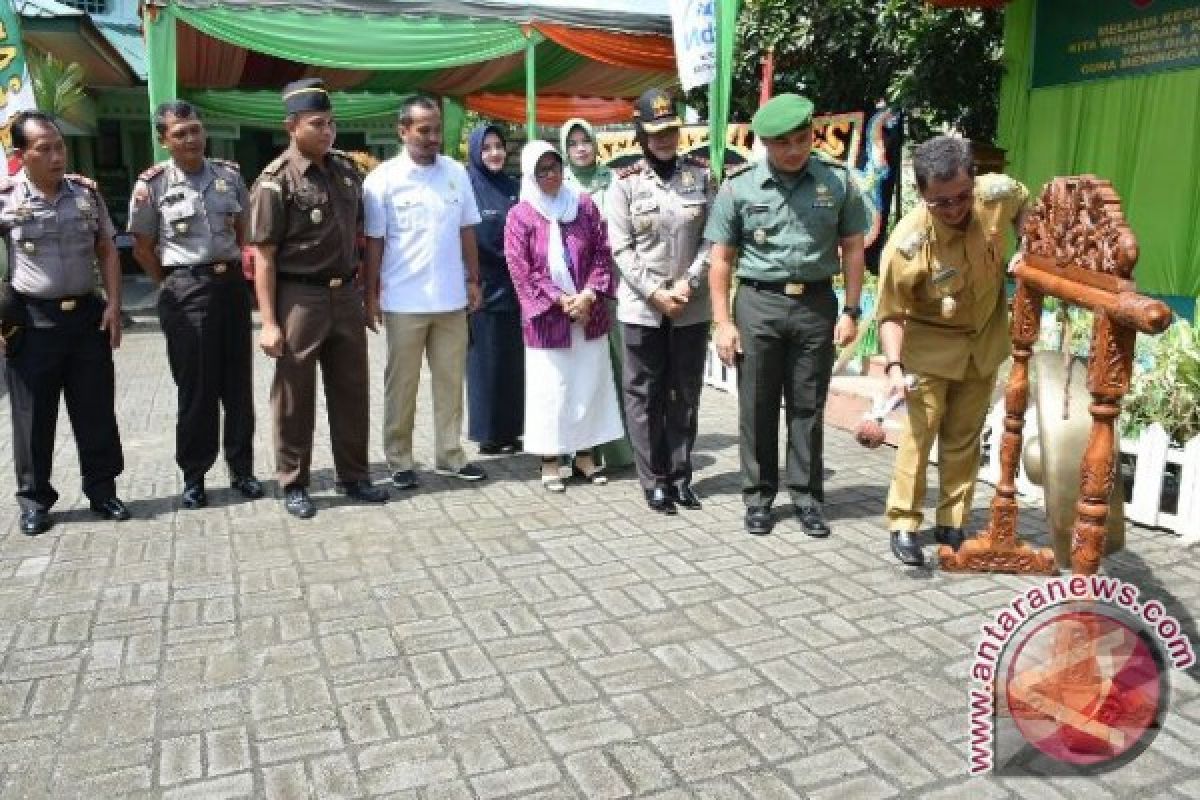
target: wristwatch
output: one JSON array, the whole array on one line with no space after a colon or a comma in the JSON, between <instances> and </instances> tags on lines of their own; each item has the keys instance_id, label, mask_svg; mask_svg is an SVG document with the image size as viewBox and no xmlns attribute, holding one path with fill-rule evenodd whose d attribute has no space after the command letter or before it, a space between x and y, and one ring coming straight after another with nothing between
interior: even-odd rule
<instances>
[{"instance_id":1,"label":"wristwatch","mask_svg":"<svg viewBox=\"0 0 1200 800\"><path fill-rule=\"evenodd\" d=\"M852 306L848 305L844 306L841 313L848 316L856 322L861 318L862 310L860 306Z\"/></svg>"},{"instance_id":2,"label":"wristwatch","mask_svg":"<svg viewBox=\"0 0 1200 800\"><path fill-rule=\"evenodd\" d=\"M687 283L691 291L698 291L704 283L701 277L697 275L689 275L687 279Z\"/></svg>"}]
</instances>

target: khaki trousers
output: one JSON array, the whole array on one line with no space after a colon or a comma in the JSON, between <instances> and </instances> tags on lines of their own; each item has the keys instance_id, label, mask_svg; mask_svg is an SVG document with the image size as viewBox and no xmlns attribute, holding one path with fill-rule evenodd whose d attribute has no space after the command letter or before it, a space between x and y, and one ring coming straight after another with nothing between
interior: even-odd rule
<instances>
[{"instance_id":1,"label":"khaki trousers","mask_svg":"<svg viewBox=\"0 0 1200 800\"><path fill-rule=\"evenodd\" d=\"M390 471L413 470L413 433L422 357L427 357L431 375L435 436L435 467L457 469L468 463L461 445L464 385L468 332L466 312L459 310L439 313L402 313L388 312L384 314L388 349L385 377L383 440L385 453ZM515 375L512 380L523 380L523 375Z\"/></svg>"},{"instance_id":2,"label":"khaki trousers","mask_svg":"<svg viewBox=\"0 0 1200 800\"><path fill-rule=\"evenodd\" d=\"M981 376L971 363L963 380L955 381L937 377L921 376L907 398L908 426L898 449L885 512L889 530L916 531L922 523L922 512L926 491L926 472L931 448L935 439L938 443L939 498L936 513L936 524L962 528L970 514L981 451L980 438L996 379L996 372Z\"/></svg>"}]
</instances>

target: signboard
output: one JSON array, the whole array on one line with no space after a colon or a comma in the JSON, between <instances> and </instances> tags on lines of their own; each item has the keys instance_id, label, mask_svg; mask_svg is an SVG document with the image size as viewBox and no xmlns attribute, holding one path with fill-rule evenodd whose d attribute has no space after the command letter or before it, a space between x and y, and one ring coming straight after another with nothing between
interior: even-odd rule
<instances>
[{"instance_id":1,"label":"signboard","mask_svg":"<svg viewBox=\"0 0 1200 800\"><path fill-rule=\"evenodd\" d=\"M671 0L672 33L680 82L684 91L710 84L716 76L715 43L716 34L714 5L717 0Z\"/></svg>"},{"instance_id":2,"label":"signboard","mask_svg":"<svg viewBox=\"0 0 1200 800\"><path fill-rule=\"evenodd\" d=\"M898 137L901 131L898 114L883 108L868 119L863 112L818 115L813 117L814 149L846 164L864 196L871 222L866 238L869 265L877 263L892 198L895 174L890 161L898 151ZM596 131L597 158L610 167L618 168L634 163L642 154L631 128ZM755 137L747 123L733 123L727 129L727 166L757 159L752 150ZM684 126L681 132L679 153L708 158L708 126Z\"/></svg>"},{"instance_id":3,"label":"signboard","mask_svg":"<svg viewBox=\"0 0 1200 800\"><path fill-rule=\"evenodd\" d=\"M20 35L19 19L11 0L0 0L0 138L6 150L11 147L10 124L12 118L18 111L35 109L36 105Z\"/></svg>"},{"instance_id":4,"label":"signboard","mask_svg":"<svg viewBox=\"0 0 1200 800\"><path fill-rule=\"evenodd\" d=\"M1038 0L1036 9L1032 77L1032 88L1146 74L1165 70L1200 67L1200 0Z\"/></svg>"}]
</instances>

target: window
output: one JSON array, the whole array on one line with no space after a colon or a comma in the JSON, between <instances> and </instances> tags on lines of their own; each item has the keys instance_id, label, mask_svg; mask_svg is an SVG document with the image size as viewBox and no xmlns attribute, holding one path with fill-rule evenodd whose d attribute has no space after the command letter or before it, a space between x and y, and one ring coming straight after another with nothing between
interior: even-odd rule
<instances>
[{"instance_id":1,"label":"window","mask_svg":"<svg viewBox=\"0 0 1200 800\"><path fill-rule=\"evenodd\" d=\"M105 14L108 12L109 0L62 0L65 4L82 11L94 14Z\"/></svg>"}]
</instances>

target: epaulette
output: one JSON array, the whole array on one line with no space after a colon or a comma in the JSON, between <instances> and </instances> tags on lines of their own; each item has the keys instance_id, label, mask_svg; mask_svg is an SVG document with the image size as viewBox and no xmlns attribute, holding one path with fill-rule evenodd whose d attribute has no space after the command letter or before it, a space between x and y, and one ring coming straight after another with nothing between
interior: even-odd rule
<instances>
[{"instance_id":1,"label":"epaulette","mask_svg":"<svg viewBox=\"0 0 1200 800\"><path fill-rule=\"evenodd\" d=\"M905 258L910 260L914 258L921 247L925 244L927 237L923 231L919 230L910 233L901 241L897 245L897 251L902 254Z\"/></svg>"},{"instance_id":2,"label":"epaulette","mask_svg":"<svg viewBox=\"0 0 1200 800\"><path fill-rule=\"evenodd\" d=\"M68 173L64 177L69 180L76 183L93 192L97 191L97 184L91 179L80 174Z\"/></svg>"},{"instance_id":3,"label":"epaulette","mask_svg":"<svg viewBox=\"0 0 1200 800\"><path fill-rule=\"evenodd\" d=\"M356 164L354 160L348 152L335 148L331 148L328 152L328 154L345 165L357 170Z\"/></svg>"},{"instance_id":4,"label":"epaulette","mask_svg":"<svg viewBox=\"0 0 1200 800\"><path fill-rule=\"evenodd\" d=\"M240 173L241 171L240 165L235 161L219 158L211 158L210 156L209 161L215 164L231 169L236 172Z\"/></svg>"},{"instance_id":5,"label":"epaulette","mask_svg":"<svg viewBox=\"0 0 1200 800\"><path fill-rule=\"evenodd\" d=\"M820 150L814 150L813 155L820 162L828 166L839 168L843 170L849 170L847 163L832 156Z\"/></svg>"},{"instance_id":6,"label":"epaulette","mask_svg":"<svg viewBox=\"0 0 1200 800\"><path fill-rule=\"evenodd\" d=\"M746 161L733 166L726 166L724 176L724 180L726 181L745 173L753 167L754 163L750 161Z\"/></svg>"},{"instance_id":7,"label":"epaulette","mask_svg":"<svg viewBox=\"0 0 1200 800\"><path fill-rule=\"evenodd\" d=\"M160 162L148 168L138 175L138 180L148 182L163 173L166 167L166 162Z\"/></svg>"},{"instance_id":8,"label":"epaulette","mask_svg":"<svg viewBox=\"0 0 1200 800\"><path fill-rule=\"evenodd\" d=\"M1000 174L992 174L985 176L980 176L986 180L981 180L982 185L980 195L985 202L995 202L1011 195L1017 190L1017 182L1009 176Z\"/></svg>"},{"instance_id":9,"label":"epaulette","mask_svg":"<svg viewBox=\"0 0 1200 800\"><path fill-rule=\"evenodd\" d=\"M274 175L280 172L287 163L287 153L285 152L269 163L262 171L263 174L267 174Z\"/></svg>"},{"instance_id":10,"label":"epaulette","mask_svg":"<svg viewBox=\"0 0 1200 800\"><path fill-rule=\"evenodd\" d=\"M639 159L630 165L616 169L616 176L618 180L638 174L644 171L648 167L644 159Z\"/></svg>"},{"instance_id":11,"label":"epaulette","mask_svg":"<svg viewBox=\"0 0 1200 800\"><path fill-rule=\"evenodd\" d=\"M681 159L681 163L686 166L691 166L706 169L710 169L710 161L701 157L689 154L685 154Z\"/></svg>"},{"instance_id":12,"label":"epaulette","mask_svg":"<svg viewBox=\"0 0 1200 800\"><path fill-rule=\"evenodd\" d=\"M10 176L4 175L0 175L0 192L8 193L15 189L16 185L16 182L12 180Z\"/></svg>"}]
</instances>

